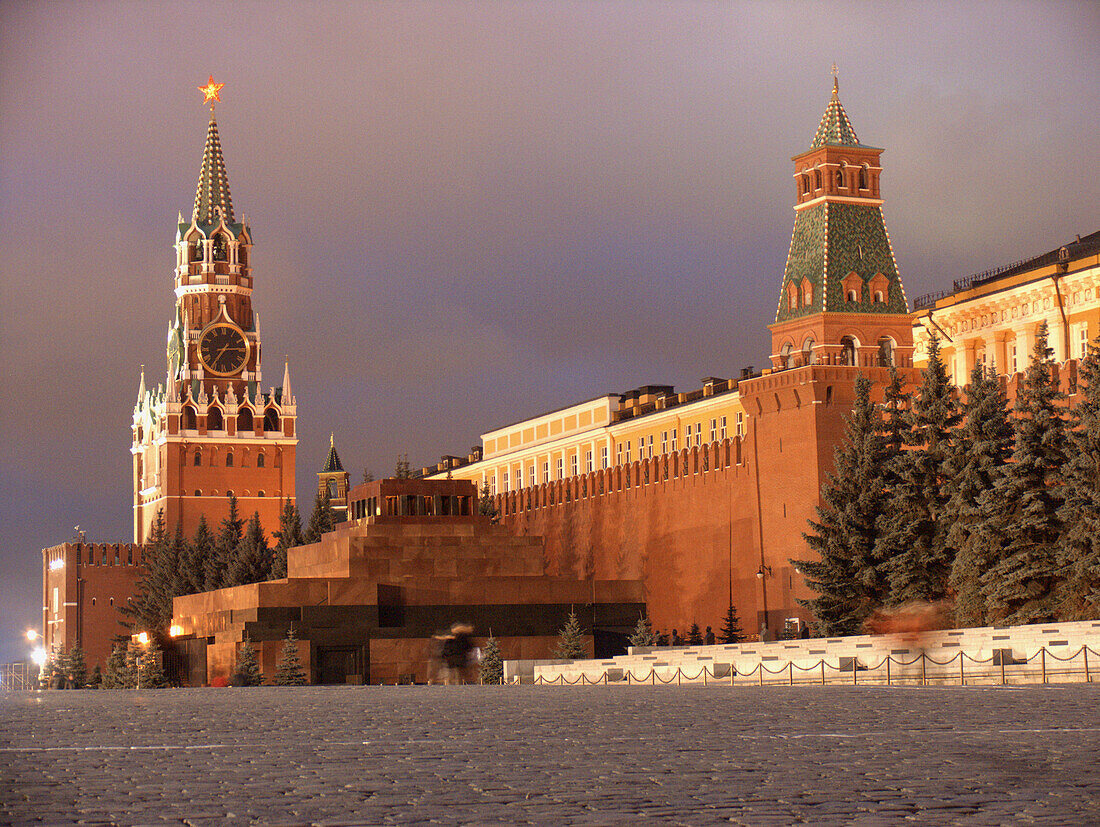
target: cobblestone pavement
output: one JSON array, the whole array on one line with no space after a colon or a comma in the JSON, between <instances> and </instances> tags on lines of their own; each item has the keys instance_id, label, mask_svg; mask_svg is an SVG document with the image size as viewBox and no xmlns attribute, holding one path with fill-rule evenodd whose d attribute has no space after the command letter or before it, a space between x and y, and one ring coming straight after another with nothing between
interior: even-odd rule
<instances>
[{"instance_id":1,"label":"cobblestone pavement","mask_svg":"<svg viewBox=\"0 0 1100 827\"><path fill-rule=\"evenodd\" d=\"M997 688L745 687L333 687L12 693L0 695L0 820L5 823L380 824L397 822L584 824L635 822L770 824L1007 823L1100 824L1100 686L1065 685Z\"/></svg>"}]
</instances>

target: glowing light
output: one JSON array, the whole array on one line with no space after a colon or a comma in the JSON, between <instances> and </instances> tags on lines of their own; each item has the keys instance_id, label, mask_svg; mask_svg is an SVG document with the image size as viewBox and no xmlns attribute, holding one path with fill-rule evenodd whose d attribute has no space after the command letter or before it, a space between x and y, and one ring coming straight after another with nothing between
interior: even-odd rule
<instances>
[{"instance_id":1,"label":"glowing light","mask_svg":"<svg viewBox=\"0 0 1100 827\"><path fill-rule=\"evenodd\" d=\"M177 625L172 625L169 630L169 634L172 638L183 634L183 628Z\"/></svg>"},{"instance_id":2,"label":"glowing light","mask_svg":"<svg viewBox=\"0 0 1100 827\"><path fill-rule=\"evenodd\" d=\"M137 637L139 643L144 646L149 642L149 637L147 632L141 632Z\"/></svg>"},{"instance_id":3,"label":"glowing light","mask_svg":"<svg viewBox=\"0 0 1100 827\"><path fill-rule=\"evenodd\" d=\"M32 660L39 668L43 667L47 659L47 654L44 647L39 646L33 650L31 656Z\"/></svg>"},{"instance_id":4,"label":"glowing light","mask_svg":"<svg viewBox=\"0 0 1100 827\"><path fill-rule=\"evenodd\" d=\"M207 86L202 86L198 87L199 91L203 93L204 97L203 104L211 102L211 100L220 102L219 92L224 87L225 83L215 83L211 74Z\"/></svg>"},{"instance_id":5,"label":"glowing light","mask_svg":"<svg viewBox=\"0 0 1100 827\"><path fill-rule=\"evenodd\" d=\"M33 642L38 639L39 635L38 631L35 629L27 629L26 633L26 637L28 641Z\"/></svg>"},{"instance_id":6,"label":"glowing light","mask_svg":"<svg viewBox=\"0 0 1100 827\"><path fill-rule=\"evenodd\" d=\"M63 559L59 558L52 561L49 566L49 570L57 570L64 567L65 564Z\"/></svg>"}]
</instances>

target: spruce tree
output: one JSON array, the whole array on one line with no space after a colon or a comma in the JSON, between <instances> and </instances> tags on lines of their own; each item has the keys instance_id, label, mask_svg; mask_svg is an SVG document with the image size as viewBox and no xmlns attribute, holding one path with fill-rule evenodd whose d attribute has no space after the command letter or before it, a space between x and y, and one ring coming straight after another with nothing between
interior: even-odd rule
<instances>
[{"instance_id":1,"label":"spruce tree","mask_svg":"<svg viewBox=\"0 0 1100 827\"><path fill-rule=\"evenodd\" d=\"M905 449L889 457L887 485L889 492L880 521L875 556L880 560L888 581L889 591L885 602L889 605L899 605L916 600L930 602L946 598L953 556L947 543L945 514L949 494L944 481L952 455L953 433L959 422L958 404L941 357L938 338L932 334L928 344L928 364L922 372L922 384L907 410L901 414L901 435Z\"/></svg>"},{"instance_id":2,"label":"spruce tree","mask_svg":"<svg viewBox=\"0 0 1100 827\"><path fill-rule=\"evenodd\" d=\"M631 646L640 647L647 647L655 645L655 638L650 621L647 615L641 614L629 639Z\"/></svg>"},{"instance_id":3,"label":"spruce tree","mask_svg":"<svg viewBox=\"0 0 1100 827\"><path fill-rule=\"evenodd\" d=\"M888 372L889 380L884 390L884 401L882 407L882 422L881 426L883 454L883 461L888 462L894 457L901 453L906 443L906 433L909 429L907 418L912 399L910 394L905 391L900 376L895 365L890 365Z\"/></svg>"},{"instance_id":4,"label":"spruce tree","mask_svg":"<svg viewBox=\"0 0 1100 827\"><path fill-rule=\"evenodd\" d=\"M947 527L947 544L955 553L949 583L955 597L955 623L960 626L980 626L986 624L986 609L979 578L992 565L994 548L986 529L998 511L995 492L996 481L1004 470L1012 445L1012 432L1004 390L995 374L979 364L972 371L962 410L963 422L957 433L954 451L948 465L949 499L944 517Z\"/></svg>"},{"instance_id":5,"label":"spruce tree","mask_svg":"<svg viewBox=\"0 0 1100 827\"><path fill-rule=\"evenodd\" d=\"M335 522L335 514L326 495L319 491L315 496L313 511L303 537L303 544L310 544L319 542L323 534L331 531Z\"/></svg>"},{"instance_id":6,"label":"spruce tree","mask_svg":"<svg viewBox=\"0 0 1100 827\"><path fill-rule=\"evenodd\" d=\"M556 659L575 659L587 657L583 639L583 633L575 612L571 611L564 627L560 630L557 644L550 657Z\"/></svg>"},{"instance_id":7,"label":"spruce tree","mask_svg":"<svg viewBox=\"0 0 1100 827\"><path fill-rule=\"evenodd\" d=\"M272 557L257 511L253 513L243 537L234 551L226 578L225 585L230 586L261 582L271 577Z\"/></svg>"},{"instance_id":8,"label":"spruce tree","mask_svg":"<svg viewBox=\"0 0 1100 827\"><path fill-rule=\"evenodd\" d=\"M116 643L107 662L106 668L102 683L104 689L119 689L126 688L127 677L126 672L127 667L126 658L126 651L123 644Z\"/></svg>"},{"instance_id":9,"label":"spruce tree","mask_svg":"<svg viewBox=\"0 0 1100 827\"><path fill-rule=\"evenodd\" d=\"M805 576L807 583L818 595L815 599L798 601L813 612L823 633L830 636L855 634L861 631L862 624L882 603L887 593L887 584L881 571L875 549L878 536L878 518L884 509L886 498L883 463L884 450L878 409L870 400L870 380L860 373L855 384L856 397L853 409L846 419L844 440L834 451L835 471L827 475L821 491L824 506L817 506L818 521L808 521L813 532L802 535L819 556L818 560L792 560Z\"/></svg>"},{"instance_id":10,"label":"spruce tree","mask_svg":"<svg viewBox=\"0 0 1100 827\"><path fill-rule=\"evenodd\" d=\"M1012 421L1014 440L1012 459L998 479L994 490L999 508L991 524L998 556L980 580L991 621L1008 626L1054 620L1057 600L1058 548L1062 525L1058 512L1061 502L1061 471L1067 460L1065 423L1058 403L1063 397L1052 375L1052 350L1048 347L1046 323L1042 323L1037 335L1035 347L1017 397Z\"/></svg>"},{"instance_id":11,"label":"spruce tree","mask_svg":"<svg viewBox=\"0 0 1100 827\"><path fill-rule=\"evenodd\" d=\"M72 688L77 689L81 689L86 686L88 679L87 667L85 657L82 648L77 642L68 654L66 673L66 677Z\"/></svg>"},{"instance_id":12,"label":"spruce tree","mask_svg":"<svg viewBox=\"0 0 1100 827\"><path fill-rule=\"evenodd\" d=\"M490 634L483 653L479 669L480 684L503 684L503 659L496 639Z\"/></svg>"},{"instance_id":13,"label":"spruce tree","mask_svg":"<svg viewBox=\"0 0 1100 827\"><path fill-rule=\"evenodd\" d=\"M728 607L719 636L720 642L724 644L735 644L745 641L745 635L741 627L736 608L731 600Z\"/></svg>"},{"instance_id":14,"label":"spruce tree","mask_svg":"<svg viewBox=\"0 0 1100 827\"><path fill-rule=\"evenodd\" d=\"M207 590L206 573L211 559L215 553L215 539L207 523L204 515L200 515L199 522L191 542L187 545L185 557L181 566L181 571L186 589L185 594L202 592Z\"/></svg>"},{"instance_id":15,"label":"spruce tree","mask_svg":"<svg viewBox=\"0 0 1100 827\"><path fill-rule=\"evenodd\" d=\"M126 619L123 623L132 631L144 631L152 633L165 630L170 625L172 613L172 598L178 594L175 590L178 574L179 562L175 545L166 532L162 510L158 510L152 528L150 539L143 555L144 574L133 600L121 608L120 612Z\"/></svg>"},{"instance_id":16,"label":"spruce tree","mask_svg":"<svg viewBox=\"0 0 1100 827\"><path fill-rule=\"evenodd\" d=\"M409 463L407 458L408 454L398 456L395 468L394 477L397 479L409 479L412 475Z\"/></svg>"},{"instance_id":17,"label":"spruce tree","mask_svg":"<svg viewBox=\"0 0 1100 827\"><path fill-rule=\"evenodd\" d=\"M687 645L694 646L702 645L704 641L702 633L697 622L693 622L688 633Z\"/></svg>"},{"instance_id":18,"label":"spruce tree","mask_svg":"<svg viewBox=\"0 0 1100 827\"><path fill-rule=\"evenodd\" d=\"M263 676L258 663L255 650L246 634L243 642L238 650L237 659L232 682L234 686L260 686L263 682Z\"/></svg>"},{"instance_id":19,"label":"spruce tree","mask_svg":"<svg viewBox=\"0 0 1100 827\"><path fill-rule=\"evenodd\" d=\"M204 562L205 577L205 590L217 589L229 584L227 578L235 553L243 537L244 521L239 513L238 501L234 494L229 495L229 512L222 522L213 552Z\"/></svg>"},{"instance_id":20,"label":"spruce tree","mask_svg":"<svg viewBox=\"0 0 1100 827\"><path fill-rule=\"evenodd\" d=\"M300 658L298 650L298 641L292 626L288 631L284 643L282 654L277 664L274 680L274 684L280 686L302 686L308 683Z\"/></svg>"},{"instance_id":21,"label":"spruce tree","mask_svg":"<svg viewBox=\"0 0 1100 827\"><path fill-rule=\"evenodd\" d=\"M368 483L374 481L374 477L373 473L368 470L364 469L362 476L362 484Z\"/></svg>"},{"instance_id":22,"label":"spruce tree","mask_svg":"<svg viewBox=\"0 0 1100 827\"><path fill-rule=\"evenodd\" d=\"M143 651L139 654L135 679L135 688L144 689L154 689L168 687L168 682L164 674L161 662L161 649L155 637L150 636L149 642L143 647Z\"/></svg>"},{"instance_id":23,"label":"spruce tree","mask_svg":"<svg viewBox=\"0 0 1100 827\"><path fill-rule=\"evenodd\" d=\"M303 544L301 520L300 514L296 506L288 497L285 501L280 517L280 528L273 534L277 542L273 551L272 570L271 579L284 579L287 575L287 549Z\"/></svg>"},{"instance_id":24,"label":"spruce tree","mask_svg":"<svg viewBox=\"0 0 1100 827\"><path fill-rule=\"evenodd\" d=\"M140 658L141 654L136 646L127 643L125 653L125 666L121 676L121 683L120 688L131 689L136 688L138 684L140 665Z\"/></svg>"},{"instance_id":25,"label":"spruce tree","mask_svg":"<svg viewBox=\"0 0 1100 827\"><path fill-rule=\"evenodd\" d=\"M489 517L491 522L496 522L499 518L499 512L495 504L488 482L484 482L479 493L478 511L479 515Z\"/></svg>"},{"instance_id":26,"label":"spruce tree","mask_svg":"<svg viewBox=\"0 0 1100 827\"><path fill-rule=\"evenodd\" d=\"M1078 383L1080 398L1071 414L1069 434L1069 460L1063 468L1064 494L1059 516L1064 528L1059 541L1059 565L1063 580L1061 599L1063 615L1069 619L1090 619L1100 617L1100 336L1089 346L1086 357L1078 362Z\"/></svg>"}]
</instances>

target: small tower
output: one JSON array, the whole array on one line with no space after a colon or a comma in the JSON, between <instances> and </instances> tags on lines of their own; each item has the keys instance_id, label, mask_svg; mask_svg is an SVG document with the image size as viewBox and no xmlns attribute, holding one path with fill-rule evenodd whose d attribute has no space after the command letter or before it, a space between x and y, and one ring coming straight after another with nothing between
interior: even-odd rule
<instances>
[{"instance_id":1,"label":"small tower","mask_svg":"<svg viewBox=\"0 0 1100 827\"><path fill-rule=\"evenodd\" d=\"M783 369L809 364L849 365L859 367L912 364L912 323L907 311L907 303L881 210L880 179L882 149L861 144L839 99L835 69L832 95L809 150L794 156L796 192L795 221L775 322L772 326L774 368Z\"/></svg>"},{"instance_id":2,"label":"small tower","mask_svg":"<svg viewBox=\"0 0 1100 827\"><path fill-rule=\"evenodd\" d=\"M349 475L344 469L334 445L334 437L330 432L330 449L325 463L322 469L318 474L318 492L323 496L327 497L338 522L347 521L348 510Z\"/></svg>"}]
</instances>

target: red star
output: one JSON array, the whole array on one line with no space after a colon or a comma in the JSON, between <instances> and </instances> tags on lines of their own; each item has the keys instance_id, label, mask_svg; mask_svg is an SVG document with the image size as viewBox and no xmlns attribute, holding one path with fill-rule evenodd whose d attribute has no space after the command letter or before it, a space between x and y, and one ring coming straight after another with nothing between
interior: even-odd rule
<instances>
[{"instance_id":1,"label":"red star","mask_svg":"<svg viewBox=\"0 0 1100 827\"><path fill-rule=\"evenodd\" d=\"M220 102L219 92L224 87L225 83L215 83L211 74L207 85L198 87L199 91L203 93L204 97L203 103L205 104L213 100Z\"/></svg>"}]
</instances>

